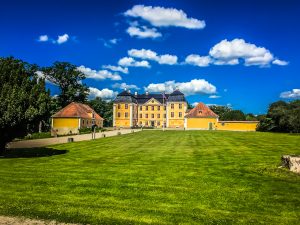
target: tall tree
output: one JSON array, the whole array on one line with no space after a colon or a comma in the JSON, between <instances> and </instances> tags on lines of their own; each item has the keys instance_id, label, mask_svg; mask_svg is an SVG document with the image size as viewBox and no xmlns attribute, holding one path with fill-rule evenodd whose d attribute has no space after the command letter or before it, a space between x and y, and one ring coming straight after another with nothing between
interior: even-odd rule
<instances>
[{"instance_id":1,"label":"tall tree","mask_svg":"<svg viewBox=\"0 0 300 225\"><path fill-rule=\"evenodd\" d=\"M101 97L97 97L94 99L89 101L89 105L104 119L104 126L107 127L112 126L113 116L113 102L111 101L105 101L100 98Z\"/></svg>"},{"instance_id":2,"label":"tall tree","mask_svg":"<svg viewBox=\"0 0 300 225\"><path fill-rule=\"evenodd\" d=\"M6 143L7 143L17 137L23 136L27 134L28 128L32 128L47 117L48 107L50 99L50 92L45 90L45 83L44 79L39 78L36 74L38 67L10 57L8 58L0 58L0 138L0 150L4 150Z\"/></svg>"},{"instance_id":3,"label":"tall tree","mask_svg":"<svg viewBox=\"0 0 300 225\"><path fill-rule=\"evenodd\" d=\"M46 79L58 86L60 90L60 94L58 96L58 102L61 107L63 107L70 103L74 101L83 103L87 101L88 91L89 93L88 87L82 83L82 80L85 79L85 74L78 70L76 66L71 64L67 62L55 62L52 66L41 69Z\"/></svg>"}]
</instances>

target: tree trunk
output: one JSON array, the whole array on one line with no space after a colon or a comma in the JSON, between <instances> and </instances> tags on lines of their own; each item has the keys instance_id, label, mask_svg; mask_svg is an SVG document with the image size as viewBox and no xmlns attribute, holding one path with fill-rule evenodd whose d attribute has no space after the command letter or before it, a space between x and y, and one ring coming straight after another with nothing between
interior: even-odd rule
<instances>
[{"instance_id":1,"label":"tree trunk","mask_svg":"<svg viewBox=\"0 0 300 225\"><path fill-rule=\"evenodd\" d=\"M42 121L40 121L39 124L39 133L43 132L42 131Z\"/></svg>"}]
</instances>

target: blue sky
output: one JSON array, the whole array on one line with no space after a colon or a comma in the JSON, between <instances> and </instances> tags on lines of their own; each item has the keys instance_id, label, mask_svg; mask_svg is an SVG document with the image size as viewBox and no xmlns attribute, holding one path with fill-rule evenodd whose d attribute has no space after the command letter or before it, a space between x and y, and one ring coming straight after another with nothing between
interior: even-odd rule
<instances>
[{"instance_id":1,"label":"blue sky","mask_svg":"<svg viewBox=\"0 0 300 225\"><path fill-rule=\"evenodd\" d=\"M289 100L300 98L300 83L299 46L300 34L299 24L300 18L300 1L293 0L275 1L191 1L187 0L161 1L89 1L68 0L62 1L27 1L3 0L0 9L0 57L12 56L42 66L49 66L55 61L67 61L74 64L88 76L85 82L91 89L91 97L100 96L106 99L112 98L125 87L132 91L141 93L147 90L153 92L170 91L177 87L186 94L189 103L202 102L208 104L229 105L236 109L241 109L246 112L265 113L269 104L280 99ZM57 94L57 88L48 83L52 95Z\"/></svg>"}]
</instances>

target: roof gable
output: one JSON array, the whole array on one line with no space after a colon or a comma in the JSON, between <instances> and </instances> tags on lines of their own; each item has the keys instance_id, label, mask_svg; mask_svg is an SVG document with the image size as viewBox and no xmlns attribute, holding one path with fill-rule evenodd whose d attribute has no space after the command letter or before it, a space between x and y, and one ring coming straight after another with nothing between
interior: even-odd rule
<instances>
[{"instance_id":1,"label":"roof gable","mask_svg":"<svg viewBox=\"0 0 300 225\"><path fill-rule=\"evenodd\" d=\"M148 105L158 105L156 104L161 105L161 102L153 97L151 98L146 102L143 104Z\"/></svg>"},{"instance_id":2,"label":"roof gable","mask_svg":"<svg viewBox=\"0 0 300 225\"><path fill-rule=\"evenodd\" d=\"M203 103L200 102L200 103L188 112L188 114L184 117L189 118L218 118L218 115L213 112L210 108Z\"/></svg>"}]
</instances>

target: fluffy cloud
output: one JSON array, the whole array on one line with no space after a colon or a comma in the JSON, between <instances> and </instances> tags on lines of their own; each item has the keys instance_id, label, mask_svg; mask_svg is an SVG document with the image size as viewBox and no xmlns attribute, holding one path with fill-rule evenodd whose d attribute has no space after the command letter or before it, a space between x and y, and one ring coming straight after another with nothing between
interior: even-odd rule
<instances>
[{"instance_id":1,"label":"fluffy cloud","mask_svg":"<svg viewBox=\"0 0 300 225\"><path fill-rule=\"evenodd\" d=\"M214 95L210 95L209 98L213 99L220 98L222 96Z\"/></svg>"},{"instance_id":2,"label":"fluffy cloud","mask_svg":"<svg viewBox=\"0 0 300 225\"><path fill-rule=\"evenodd\" d=\"M47 42L49 39L48 35L40 35L38 39L39 42Z\"/></svg>"},{"instance_id":3,"label":"fluffy cloud","mask_svg":"<svg viewBox=\"0 0 300 225\"><path fill-rule=\"evenodd\" d=\"M100 71L93 70L82 65L78 67L77 66L77 71L78 70L85 74L87 78L99 80L103 80L107 79L114 80L122 80L121 76L117 73L113 73L107 70L98 70Z\"/></svg>"},{"instance_id":4,"label":"fluffy cloud","mask_svg":"<svg viewBox=\"0 0 300 225\"><path fill-rule=\"evenodd\" d=\"M133 84L120 83L116 83L112 85L113 88L124 89L130 89L139 90L141 89L137 86Z\"/></svg>"},{"instance_id":5,"label":"fluffy cloud","mask_svg":"<svg viewBox=\"0 0 300 225\"><path fill-rule=\"evenodd\" d=\"M174 55L167 54L163 55L157 55L157 53L151 50L141 49L140 50L136 49L132 49L128 51L128 55L132 57L149 60L152 60L157 62L160 64L165 64L172 65L177 64L178 57Z\"/></svg>"},{"instance_id":6,"label":"fluffy cloud","mask_svg":"<svg viewBox=\"0 0 300 225\"><path fill-rule=\"evenodd\" d=\"M156 30L158 29L153 28L149 28L145 26L139 27L134 26L130 26L126 31L131 37L146 38L152 38L154 39L162 36L162 34L161 33Z\"/></svg>"},{"instance_id":7,"label":"fluffy cloud","mask_svg":"<svg viewBox=\"0 0 300 225\"><path fill-rule=\"evenodd\" d=\"M102 68L112 70L110 71L121 72L127 74L129 73L127 72L129 72L127 67L116 66L110 65L105 65L103 66L102 67Z\"/></svg>"},{"instance_id":8,"label":"fluffy cloud","mask_svg":"<svg viewBox=\"0 0 300 225\"><path fill-rule=\"evenodd\" d=\"M131 57L125 57L121 58L118 62L118 65L125 67L143 67L150 68L149 62L144 60L140 61L136 61Z\"/></svg>"},{"instance_id":9,"label":"fluffy cloud","mask_svg":"<svg viewBox=\"0 0 300 225\"><path fill-rule=\"evenodd\" d=\"M280 94L280 98L292 98L290 99L295 98L300 98L300 89L293 89L290 91L283 92Z\"/></svg>"},{"instance_id":10,"label":"fluffy cloud","mask_svg":"<svg viewBox=\"0 0 300 225\"><path fill-rule=\"evenodd\" d=\"M65 35L58 36L58 38L56 42L58 43L56 44L61 44L67 42L69 38L69 35L67 34L63 34Z\"/></svg>"},{"instance_id":11,"label":"fluffy cloud","mask_svg":"<svg viewBox=\"0 0 300 225\"><path fill-rule=\"evenodd\" d=\"M273 54L267 49L263 47L257 47L256 45L246 42L242 39L236 39L229 41L226 39L220 42L210 49L209 55L216 60L215 64L222 65L228 64L230 65L234 65L239 63L239 59L243 59L246 66L254 65L265 66L269 65L274 59Z\"/></svg>"},{"instance_id":12,"label":"fluffy cloud","mask_svg":"<svg viewBox=\"0 0 300 225\"><path fill-rule=\"evenodd\" d=\"M289 64L289 62L277 59L275 59L272 63L277 65L284 66Z\"/></svg>"},{"instance_id":13,"label":"fluffy cloud","mask_svg":"<svg viewBox=\"0 0 300 225\"><path fill-rule=\"evenodd\" d=\"M89 98L92 99L96 97L99 97L105 100L110 100L115 98L118 93L119 92L115 92L112 90L105 88L101 90L98 89L93 87L89 87Z\"/></svg>"},{"instance_id":14,"label":"fluffy cloud","mask_svg":"<svg viewBox=\"0 0 300 225\"><path fill-rule=\"evenodd\" d=\"M186 95L205 94L212 94L216 93L216 87L205 80L203 79L194 79L188 82L183 82L167 81L163 83L152 83L145 87L145 90L151 92L162 92L164 91L170 93L176 89L177 87L181 91Z\"/></svg>"},{"instance_id":15,"label":"fluffy cloud","mask_svg":"<svg viewBox=\"0 0 300 225\"><path fill-rule=\"evenodd\" d=\"M202 67L210 66L209 65L211 62L212 61L210 57L208 56L202 56L194 54L190 54L192 55L188 55L185 60L186 63L192 65Z\"/></svg>"},{"instance_id":16,"label":"fluffy cloud","mask_svg":"<svg viewBox=\"0 0 300 225\"><path fill-rule=\"evenodd\" d=\"M203 29L205 26L205 21L196 19L194 18L188 18L185 12L184 11L173 8L156 7L140 5L135 5L132 9L128 10L123 15L128 16L136 18L140 18L150 23L154 26L159 27L166 27L171 26L182 27L190 29Z\"/></svg>"}]
</instances>

